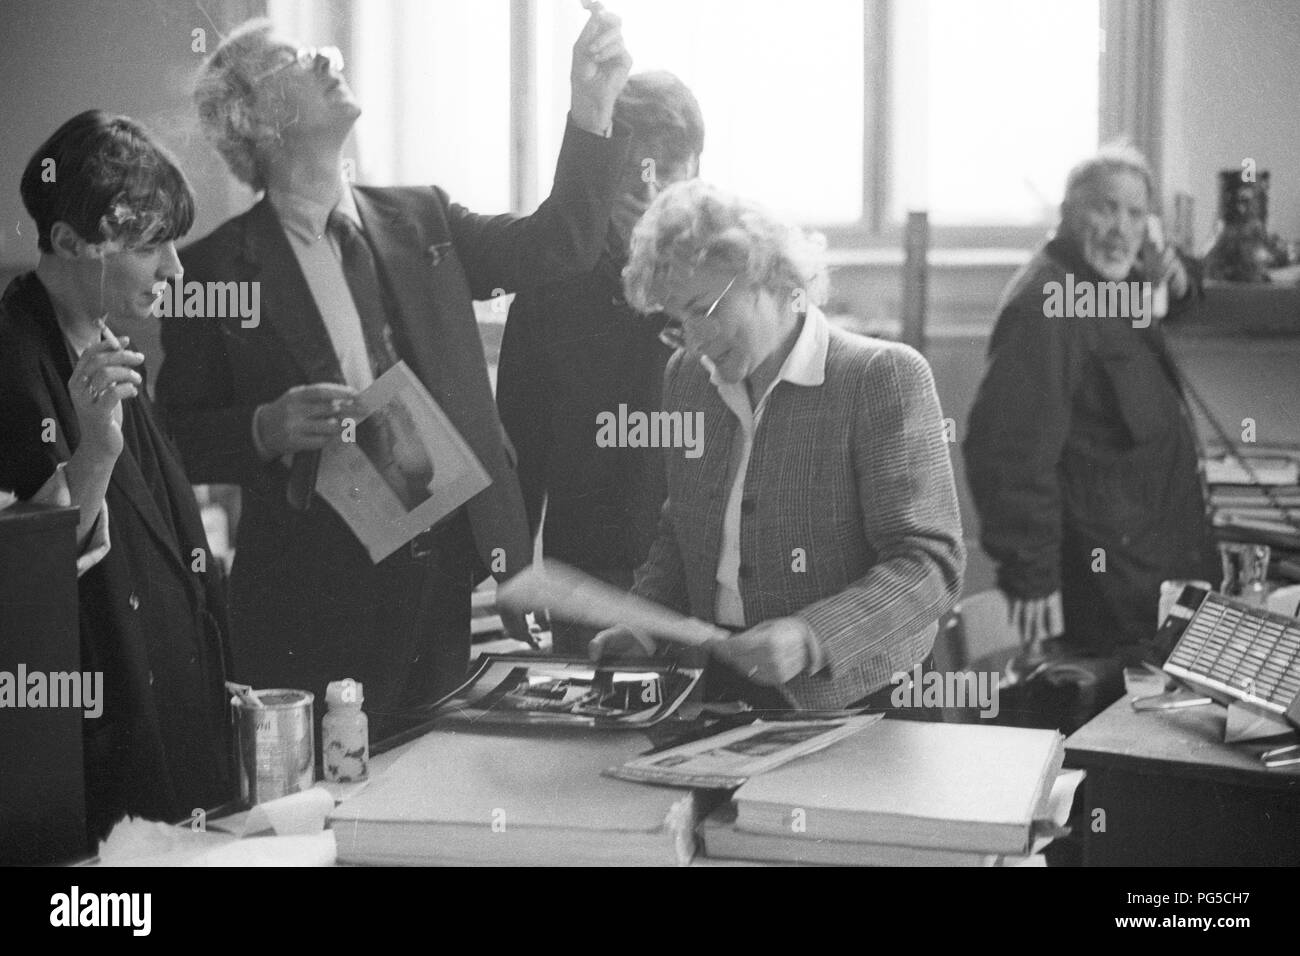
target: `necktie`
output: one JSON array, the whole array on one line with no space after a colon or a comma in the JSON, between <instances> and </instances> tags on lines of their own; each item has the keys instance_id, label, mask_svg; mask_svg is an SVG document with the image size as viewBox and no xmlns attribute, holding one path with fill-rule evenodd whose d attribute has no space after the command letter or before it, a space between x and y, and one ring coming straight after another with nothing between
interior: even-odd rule
<instances>
[{"instance_id":1,"label":"necktie","mask_svg":"<svg viewBox=\"0 0 1300 956\"><path fill-rule=\"evenodd\" d=\"M343 271L361 322L363 336L373 375L378 378L398 361L386 305L386 300L373 253L365 237L351 220L336 209L328 217L327 228L337 241L342 254Z\"/></svg>"}]
</instances>

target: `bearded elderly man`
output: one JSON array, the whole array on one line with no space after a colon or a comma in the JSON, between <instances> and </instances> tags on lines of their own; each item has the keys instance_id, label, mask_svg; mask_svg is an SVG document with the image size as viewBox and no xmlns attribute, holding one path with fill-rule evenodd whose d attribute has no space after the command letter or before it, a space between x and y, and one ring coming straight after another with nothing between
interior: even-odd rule
<instances>
[{"instance_id":1,"label":"bearded elderly man","mask_svg":"<svg viewBox=\"0 0 1300 956\"><path fill-rule=\"evenodd\" d=\"M1101 302L1124 301L1110 293L1116 283L1167 285L1172 315L1196 294L1192 275L1173 251L1159 249L1147 229L1154 198L1151 173L1142 155L1128 147L1107 147L1069 173L1058 234L1011 280L990 341L988 367L972 410L964 450L968 479L981 520L982 546L998 564L997 581L1027 647L1049 640L1048 650L1113 659L1116 664L1163 658L1153 643L1160 582L1165 579L1212 579L1217 570L1198 469L1197 446L1173 362L1152 308L1130 295L1129 314L1099 315ZM1061 290L1072 288L1085 308L1061 315Z\"/></svg>"},{"instance_id":2,"label":"bearded elderly man","mask_svg":"<svg viewBox=\"0 0 1300 956\"><path fill-rule=\"evenodd\" d=\"M703 119L696 98L680 79L662 70L631 75L615 106L615 117L630 129L632 142L602 258L594 271L518 295L511 306L501 349L497 394L501 417L518 452L520 480L532 527L540 526L545 501L544 553L626 589L654 537L658 512L665 495L662 449L655 447L604 447L596 438L600 415L628 408L634 416L659 409L664 368L671 351L658 338L661 317L638 315L623 298L621 271L627 260L631 232L650 202L667 185L696 176L704 139ZM554 652L584 655L594 631L551 615Z\"/></svg>"}]
</instances>

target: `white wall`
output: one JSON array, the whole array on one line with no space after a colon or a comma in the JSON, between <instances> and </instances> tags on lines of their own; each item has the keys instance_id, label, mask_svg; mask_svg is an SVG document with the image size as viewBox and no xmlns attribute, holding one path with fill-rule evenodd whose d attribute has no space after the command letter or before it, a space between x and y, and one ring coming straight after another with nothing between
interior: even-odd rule
<instances>
[{"instance_id":1,"label":"white wall","mask_svg":"<svg viewBox=\"0 0 1300 956\"><path fill-rule=\"evenodd\" d=\"M1216 176L1219 169L1240 168L1244 158L1254 158L1259 169L1271 171L1269 228L1286 239L1300 239L1300 3L1295 0L1164 0L1167 40L1165 63L1163 181L1166 198L1176 189L1191 193L1195 200L1195 225L1198 244L1208 239L1216 217Z\"/></svg>"},{"instance_id":2,"label":"white wall","mask_svg":"<svg viewBox=\"0 0 1300 956\"><path fill-rule=\"evenodd\" d=\"M143 123L176 153L199 199L199 216L191 237L203 235L234 212L246 207L251 196L229 177L219 156L206 144L199 130L190 92L204 54L193 50L193 29L203 29L207 51L215 49L221 31L265 8L260 0L104 0L88 4L82 0L3 0L0 7L0 101L4 119L0 147L0 270L8 272L34 265L38 255L32 222L25 214L18 191L22 170L37 147L67 119L90 108L128 115Z\"/></svg>"}]
</instances>

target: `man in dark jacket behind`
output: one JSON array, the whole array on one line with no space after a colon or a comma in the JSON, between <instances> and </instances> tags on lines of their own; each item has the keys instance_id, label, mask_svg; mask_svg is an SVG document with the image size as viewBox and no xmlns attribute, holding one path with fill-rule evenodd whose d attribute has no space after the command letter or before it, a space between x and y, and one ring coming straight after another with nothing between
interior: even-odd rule
<instances>
[{"instance_id":1,"label":"man in dark jacket behind","mask_svg":"<svg viewBox=\"0 0 1300 956\"><path fill-rule=\"evenodd\" d=\"M988 368L973 407L964 448L968 479L981 520L982 544L998 565L997 579L1026 646L1064 634L1061 644L1069 654L1108 657L1122 663L1162 659L1169 649L1153 647L1160 582L1166 579L1213 579L1217 562L1209 530L1193 429L1159 324L1163 284L1174 311L1192 299L1195 284L1173 250L1157 250L1146 230L1153 198L1151 174L1143 156L1128 148L1108 147L1070 172L1059 232L1013 280L1004 297L990 344Z\"/></svg>"},{"instance_id":2,"label":"man in dark jacket behind","mask_svg":"<svg viewBox=\"0 0 1300 956\"><path fill-rule=\"evenodd\" d=\"M630 129L632 140L603 255L594 271L519 294L511 305L501 351L497 395L500 416L518 453L518 472L532 530L541 524L543 499L547 499L543 541L545 553L626 589L653 541L667 488L661 447L599 447L598 416L646 414L660 410L663 372L672 350L658 339L664 317L639 315L623 300L622 273L632 229L662 187L697 174L704 133L701 111L691 91L673 74L656 71L632 75L615 103L614 119ZM582 655L595 631L570 622L552 620L553 646L557 653Z\"/></svg>"}]
</instances>

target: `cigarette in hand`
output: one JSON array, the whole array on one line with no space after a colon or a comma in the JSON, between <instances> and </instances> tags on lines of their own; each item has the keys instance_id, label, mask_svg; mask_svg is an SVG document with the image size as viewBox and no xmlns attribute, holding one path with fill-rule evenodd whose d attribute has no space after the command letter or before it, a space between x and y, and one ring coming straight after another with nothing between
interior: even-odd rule
<instances>
[{"instance_id":1,"label":"cigarette in hand","mask_svg":"<svg viewBox=\"0 0 1300 956\"><path fill-rule=\"evenodd\" d=\"M130 341L129 337L118 338L107 325L106 316L96 320L96 325L100 332L102 340L106 342L116 350L123 351L127 350Z\"/></svg>"},{"instance_id":2,"label":"cigarette in hand","mask_svg":"<svg viewBox=\"0 0 1300 956\"><path fill-rule=\"evenodd\" d=\"M96 320L96 327L98 328L102 340L106 341L116 349L120 349L121 345L119 341L111 330L107 325L106 315Z\"/></svg>"}]
</instances>

